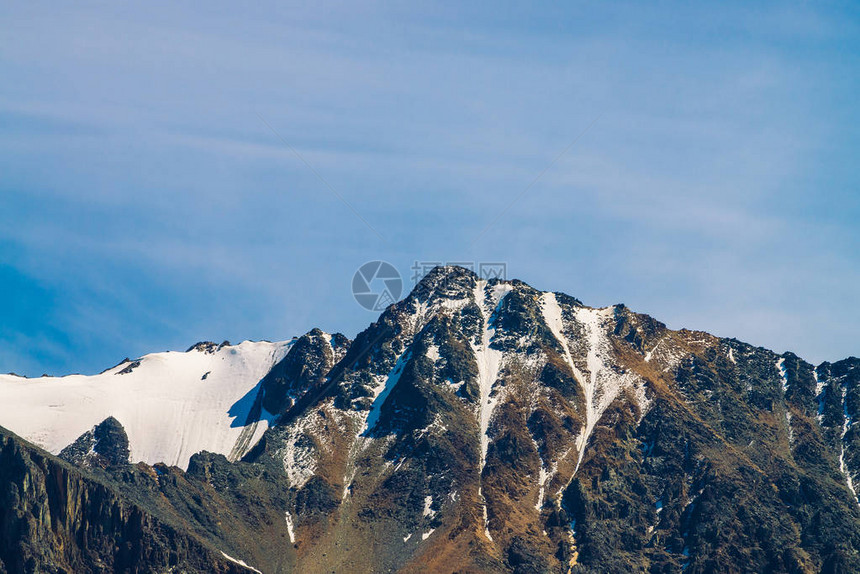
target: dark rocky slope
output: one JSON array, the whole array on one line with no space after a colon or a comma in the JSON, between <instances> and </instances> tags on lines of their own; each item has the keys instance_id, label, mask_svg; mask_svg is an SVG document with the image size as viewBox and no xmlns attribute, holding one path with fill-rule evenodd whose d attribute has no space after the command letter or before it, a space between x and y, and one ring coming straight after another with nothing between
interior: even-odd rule
<instances>
[{"instance_id":1,"label":"dark rocky slope","mask_svg":"<svg viewBox=\"0 0 860 574\"><path fill-rule=\"evenodd\" d=\"M0 572L12 574L42 572L59 573L138 572L204 572L247 574L249 570L227 559L218 551L182 528L164 522L120 494L114 487L27 443L0 427Z\"/></svg>"}]
</instances>

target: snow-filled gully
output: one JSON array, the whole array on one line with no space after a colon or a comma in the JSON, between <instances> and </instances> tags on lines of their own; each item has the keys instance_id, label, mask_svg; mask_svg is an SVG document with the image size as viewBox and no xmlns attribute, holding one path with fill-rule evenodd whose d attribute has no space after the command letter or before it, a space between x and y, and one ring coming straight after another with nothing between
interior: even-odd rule
<instances>
[{"instance_id":1,"label":"snow-filled gully","mask_svg":"<svg viewBox=\"0 0 860 574\"><path fill-rule=\"evenodd\" d=\"M477 418L479 423L481 452L479 472L482 474L485 465L489 442L489 425L495 410L499 403L500 396L492 396L493 387L499 375L503 356L503 352L489 347L496 329L492 325L493 315L503 299L511 289L511 285L499 284L494 289L488 302L486 295L487 281L478 281L474 289L474 298L482 316L482 336L480 345L472 345L478 367L479 389L479 404L477 410ZM482 505L482 511L484 522L484 530L487 538L492 541L488 526L488 520L486 503L479 485L478 497Z\"/></svg>"},{"instance_id":2,"label":"snow-filled gully","mask_svg":"<svg viewBox=\"0 0 860 574\"><path fill-rule=\"evenodd\" d=\"M543 293L541 300L541 308L545 322L563 349L565 360L583 391L585 423L582 431L575 442L579 456L569 482L573 480L581 465L591 436L597 424L605 411L624 388L635 385L639 379L631 373L616 374L608 366L610 350L609 342L603 328L603 322L610 317L611 308L595 309L584 307L577 307L574 311L576 322L583 327L586 352L586 368L588 372L586 377L575 365L570 348L570 342L565 334L561 308L553 293ZM644 388L640 387L637 391L637 399L644 410L647 401L644 395ZM557 495L561 494L566 486L562 486Z\"/></svg>"},{"instance_id":3,"label":"snow-filled gully","mask_svg":"<svg viewBox=\"0 0 860 574\"><path fill-rule=\"evenodd\" d=\"M587 364L589 371L589 376L585 377L574 364L567 338L564 334L564 329L561 310L554 293L544 293L542 297L541 306L545 322L563 349L565 361L570 368L577 381L582 385L584 394L586 422L583 430L576 440L578 457L574 472L575 476L582 461L587 443L600 415L595 406L595 394L597 387L597 375L602 363L597 354L597 348L600 342L599 323L599 317L594 310L582 309L577 309L577 318L581 320L586 328L588 345ZM589 312L593 313L580 313L580 311Z\"/></svg>"},{"instance_id":4,"label":"snow-filled gully","mask_svg":"<svg viewBox=\"0 0 860 574\"><path fill-rule=\"evenodd\" d=\"M852 425L852 421L848 412L847 401L847 387L843 386L842 393L843 419L843 425L840 438L840 454L839 459L840 471L845 475L847 484L857 501L857 492L854 485L850 469L847 466L845 460L845 438ZM860 499L857 503L860 504Z\"/></svg>"}]
</instances>

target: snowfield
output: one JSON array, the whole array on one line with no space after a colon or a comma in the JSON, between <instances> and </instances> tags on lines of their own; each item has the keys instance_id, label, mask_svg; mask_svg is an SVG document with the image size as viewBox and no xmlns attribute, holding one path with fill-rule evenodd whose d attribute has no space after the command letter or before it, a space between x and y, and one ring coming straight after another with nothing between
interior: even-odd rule
<instances>
[{"instance_id":1,"label":"snowfield","mask_svg":"<svg viewBox=\"0 0 860 574\"><path fill-rule=\"evenodd\" d=\"M203 450L222 454L232 459L239 458L256 443L272 421L272 415L261 409L259 415L249 418L260 388L260 382L273 366L285 356L292 342L246 342L233 346L213 347L214 352L193 349L187 352L168 352L146 355L128 372L120 374L134 363L126 362L97 375L90 376L76 375L30 379L11 375L0 375L0 425L55 454L109 416L116 417L128 434L132 462L142 461L151 464L162 462L186 469L191 455Z\"/></svg>"}]
</instances>

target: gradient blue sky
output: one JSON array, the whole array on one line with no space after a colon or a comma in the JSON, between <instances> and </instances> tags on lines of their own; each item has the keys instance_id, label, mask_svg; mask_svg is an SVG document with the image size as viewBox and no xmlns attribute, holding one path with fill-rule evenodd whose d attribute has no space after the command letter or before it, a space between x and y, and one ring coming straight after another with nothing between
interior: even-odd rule
<instances>
[{"instance_id":1,"label":"gradient blue sky","mask_svg":"<svg viewBox=\"0 0 860 574\"><path fill-rule=\"evenodd\" d=\"M387 259L407 274L414 260L506 261L511 275L540 288L565 291L596 307L621 302L677 327L697 328L819 361L860 354L860 4L845 3L673 3L419 3L268 3L238 8L231 3L102 3L67 5L29 1L0 3L0 370L29 374L101 371L126 356L186 347L198 340L285 339L316 326L352 336L376 317L353 302L349 284L356 268L369 259ZM259 113L383 236L379 239L265 126ZM507 206L593 121L593 126L506 212Z\"/></svg>"}]
</instances>

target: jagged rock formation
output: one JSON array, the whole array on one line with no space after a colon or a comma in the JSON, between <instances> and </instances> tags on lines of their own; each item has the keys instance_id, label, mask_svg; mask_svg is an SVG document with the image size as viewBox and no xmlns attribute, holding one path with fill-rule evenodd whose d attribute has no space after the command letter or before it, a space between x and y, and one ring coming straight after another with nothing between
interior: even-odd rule
<instances>
[{"instance_id":1,"label":"jagged rock formation","mask_svg":"<svg viewBox=\"0 0 860 574\"><path fill-rule=\"evenodd\" d=\"M190 347L186 352L194 351L205 352L203 353L213 354L225 347L230 346L230 342L226 340L219 344L209 341L202 341L195 344Z\"/></svg>"},{"instance_id":2,"label":"jagged rock formation","mask_svg":"<svg viewBox=\"0 0 860 574\"><path fill-rule=\"evenodd\" d=\"M28 445L4 429L0 428L0 572L12 574L42 572L54 573L143 572L185 572L247 574L250 570L224 557L222 553L186 531L182 526L165 523L124 497L111 486L36 448Z\"/></svg>"},{"instance_id":3,"label":"jagged rock formation","mask_svg":"<svg viewBox=\"0 0 860 574\"><path fill-rule=\"evenodd\" d=\"M860 413L860 359L813 366L798 358L700 332L668 330L661 322L620 305L597 310L561 293L540 292L519 281L483 281L465 269L450 267L433 270L406 299L393 305L353 341L315 330L296 340L262 380L253 400L277 419L240 461L207 452L192 456L187 471L162 465L88 465L88 470L159 519L266 572L696 572L860 572L860 507L855 489L860 477L860 437L853 424Z\"/></svg>"},{"instance_id":4,"label":"jagged rock formation","mask_svg":"<svg viewBox=\"0 0 860 574\"><path fill-rule=\"evenodd\" d=\"M308 389L317 386L329 371L343 356L350 343L348 339L340 334L329 335L318 329L313 330L294 341L287 355L275 365L262 381L263 396L263 406L271 413L280 414L293 405L297 399Z\"/></svg>"},{"instance_id":5,"label":"jagged rock formation","mask_svg":"<svg viewBox=\"0 0 860 574\"><path fill-rule=\"evenodd\" d=\"M90 468L95 467L104 468L129 464L129 446L127 434L121 424L113 417L109 417L85 433L74 442L59 453L59 457L75 465Z\"/></svg>"}]
</instances>

